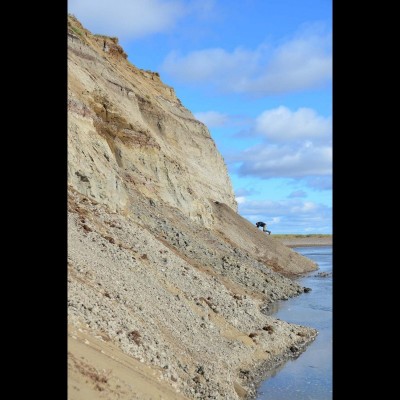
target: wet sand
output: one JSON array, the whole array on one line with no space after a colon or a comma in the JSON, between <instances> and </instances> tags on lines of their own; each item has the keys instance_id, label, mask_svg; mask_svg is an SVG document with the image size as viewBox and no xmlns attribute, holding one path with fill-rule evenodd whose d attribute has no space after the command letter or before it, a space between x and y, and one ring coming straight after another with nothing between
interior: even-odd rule
<instances>
[{"instance_id":1,"label":"wet sand","mask_svg":"<svg viewBox=\"0 0 400 400\"><path fill-rule=\"evenodd\" d=\"M285 245L289 247L298 247L321 246L327 246L332 245L332 235L320 237L316 236L316 237L311 236L297 237L290 235L286 239L282 234L282 237L275 238Z\"/></svg>"}]
</instances>

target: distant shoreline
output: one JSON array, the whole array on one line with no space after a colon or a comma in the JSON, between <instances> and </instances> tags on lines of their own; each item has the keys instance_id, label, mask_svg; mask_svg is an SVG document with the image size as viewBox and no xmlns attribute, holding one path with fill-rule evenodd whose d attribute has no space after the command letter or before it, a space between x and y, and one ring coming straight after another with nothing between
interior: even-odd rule
<instances>
[{"instance_id":1,"label":"distant shoreline","mask_svg":"<svg viewBox=\"0 0 400 400\"><path fill-rule=\"evenodd\" d=\"M322 246L328 246L332 245L332 235L272 235L275 239L280 241L283 244L289 247L301 247Z\"/></svg>"}]
</instances>

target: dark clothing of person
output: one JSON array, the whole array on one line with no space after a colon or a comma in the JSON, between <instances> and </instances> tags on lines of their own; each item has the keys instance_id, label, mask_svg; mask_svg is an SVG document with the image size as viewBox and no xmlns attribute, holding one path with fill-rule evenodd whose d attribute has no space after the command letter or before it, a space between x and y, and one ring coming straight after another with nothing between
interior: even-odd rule
<instances>
[{"instance_id":1,"label":"dark clothing of person","mask_svg":"<svg viewBox=\"0 0 400 400\"><path fill-rule=\"evenodd\" d=\"M263 228L263 232L267 232L270 236L271 232L272 231L267 230L267 226L266 223L259 221L261 222L257 222L256 224L257 228L261 227Z\"/></svg>"}]
</instances>

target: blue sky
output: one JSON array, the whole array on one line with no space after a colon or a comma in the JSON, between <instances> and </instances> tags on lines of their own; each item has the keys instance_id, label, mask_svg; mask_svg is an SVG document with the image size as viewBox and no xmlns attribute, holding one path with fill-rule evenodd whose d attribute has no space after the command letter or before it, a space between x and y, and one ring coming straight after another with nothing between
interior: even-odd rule
<instances>
[{"instance_id":1,"label":"blue sky","mask_svg":"<svg viewBox=\"0 0 400 400\"><path fill-rule=\"evenodd\" d=\"M207 125L227 165L239 207L239 214L251 222L265 221L272 233L332 233L332 0L68 0L69 12L73 14L92 32L118 37L130 61L139 68L159 72L163 82L173 87L184 106Z\"/></svg>"}]
</instances>

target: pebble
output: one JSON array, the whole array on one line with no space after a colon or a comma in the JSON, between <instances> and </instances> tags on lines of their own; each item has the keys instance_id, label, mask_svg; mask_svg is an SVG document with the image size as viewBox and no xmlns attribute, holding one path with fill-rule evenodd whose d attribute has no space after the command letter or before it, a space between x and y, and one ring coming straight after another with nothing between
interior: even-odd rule
<instances>
[{"instance_id":1,"label":"pebble","mask_svg":"<svg viewBox=\"0 0 400 400\"><path fill-rule=\"evenodd\" d=\"M252 290L260 295L274 291L275 300L290 297L303 292L303 288L289 279L269 271L267 276L265 267L239 249L215 246L209 252L204 241L191 240L191 226L179 230L179 238L185 237L192 253L178 245L178 254L153 236L160 234L160 228L153 210L146 210L138 196L134 210L146 224L146 229L134 219L129 220L118 214L113 215L113 222L122 229L110 228L107 234L123 246L119 248L108 240L101 240L99 227L90 233L96 242L86 237L73 213L68 214L68 254L71 267L81 264L82 272L75 270L68 285L69 315L71 322L83 320L90 332L105 332L122 351L141 362L163 371L165 380L177 379L176 386L184 395L193 397L196 392L201 399L213 398L217 400L238 399L232 383L237 367L242 363L249 364L258 345L249 346L233 336L228 340L225 336L227 331L238 332L247 337L250 333L260 332L257 337L260 346L268 345L268 349L275 354L288 348L294 341L289 336L292 325L282 322L275 330L273 335L266 334L262 327L272 325L276 320L261 313L262 301L252 296ZM81 206L89 216L93 213L92 206L97 210L94 219L100 228L110 217L105 206L93 206L82 202ZM167 218L161 228L167 242L176 236L176 229ZM223 269L221 262L223 256L226 264L225 279L233 281L235 289L229 289L219 280ZM127 332L137 331L140 336L136 342L128 339ZM190 375L198 377L198 382L188 379ZM159 268L165 265L163 260L168 260L168 268ZM212 273L201 272L206 266ZM112 293L111 299L101 294ZM132 254L137 254L137 260L132 260ZM140 257L144 254L148 255L145 260ZM208 299L209 305L200 298ZM196 266L190 264L193 259ZM245 296L245 290L250 290Z\"/></svg>"}]
</instances>

